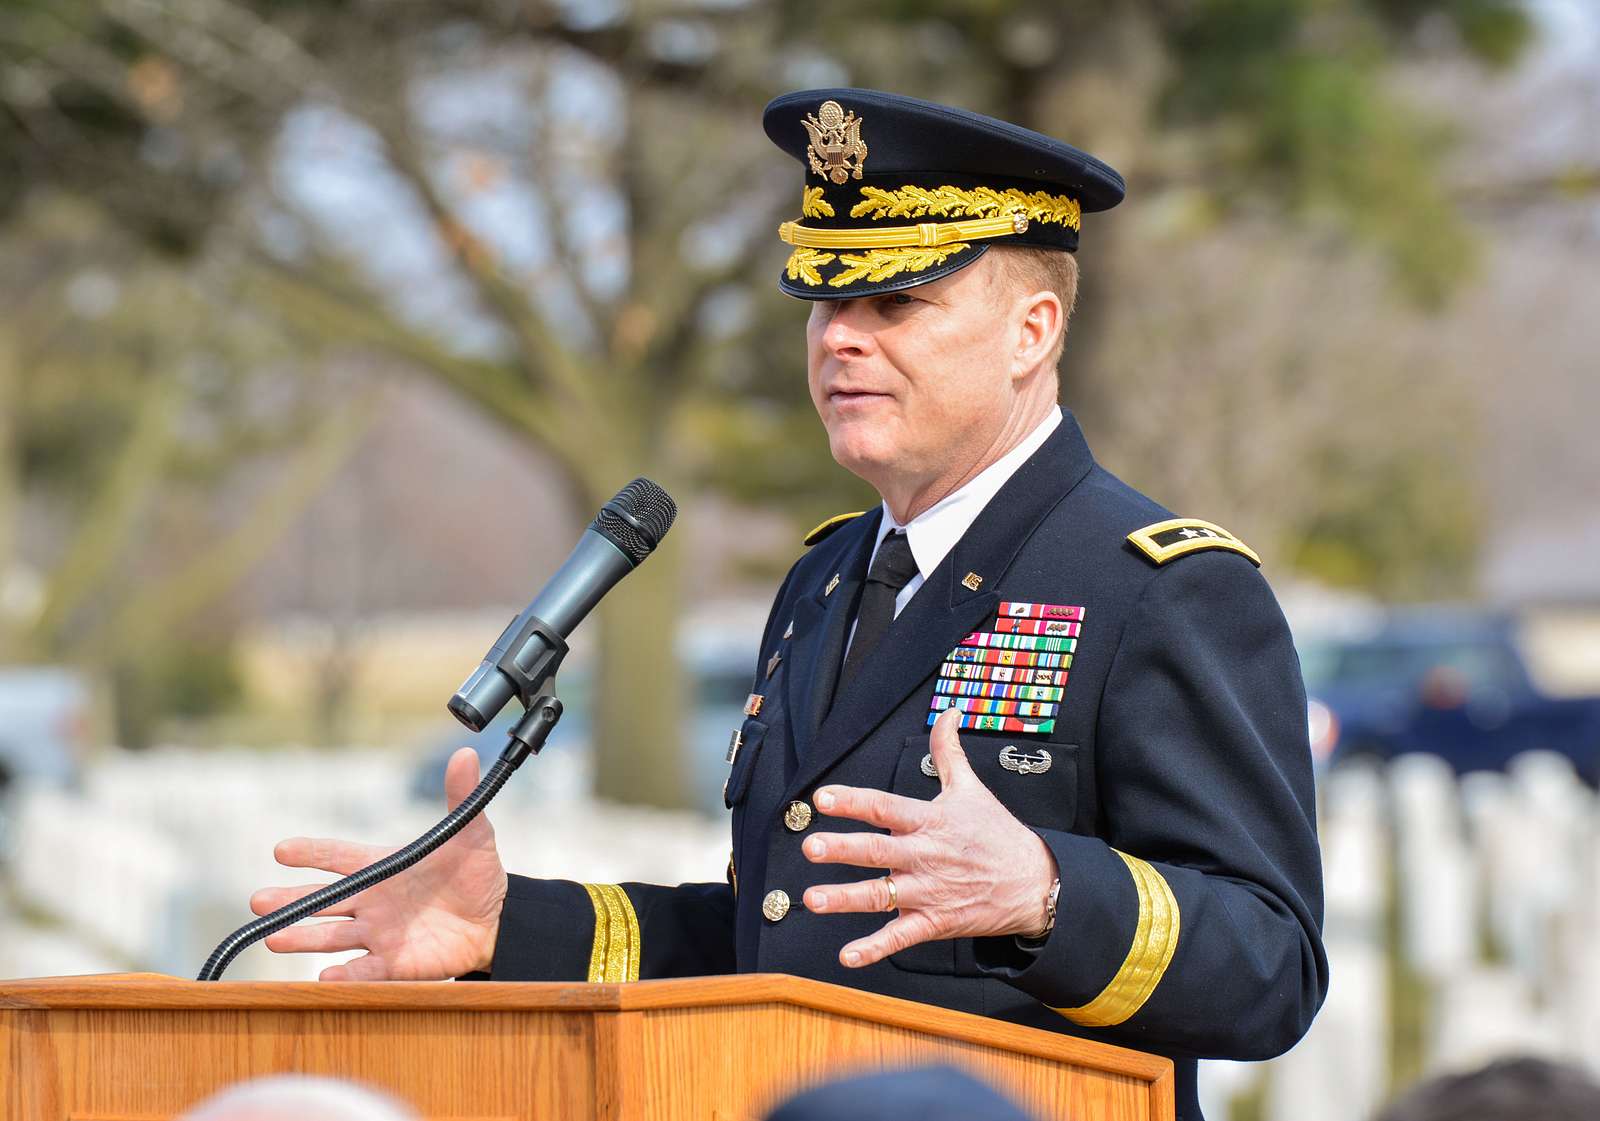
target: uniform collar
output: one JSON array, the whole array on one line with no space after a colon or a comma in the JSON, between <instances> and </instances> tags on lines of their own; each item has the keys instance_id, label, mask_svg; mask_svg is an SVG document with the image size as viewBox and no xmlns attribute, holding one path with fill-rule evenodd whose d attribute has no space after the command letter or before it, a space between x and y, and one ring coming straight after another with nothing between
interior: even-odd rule
<instances>
[{"instance_id":1,"label":"uniform collar","mask_svg":"<svg viewBox=\"0 0 1600 1121\"><path fill-rule=\"evenodd\" d=\"M920 575L926 580L960 540L978 516L1016 471L1037 451L1060 424L1064 415L1057 404L1020 443L961 487L905 524L895 519L886 502L882 503L882 514L871 556L875 556L877 547L891 530L904 530Z\"/></svg>"}]
</instances>

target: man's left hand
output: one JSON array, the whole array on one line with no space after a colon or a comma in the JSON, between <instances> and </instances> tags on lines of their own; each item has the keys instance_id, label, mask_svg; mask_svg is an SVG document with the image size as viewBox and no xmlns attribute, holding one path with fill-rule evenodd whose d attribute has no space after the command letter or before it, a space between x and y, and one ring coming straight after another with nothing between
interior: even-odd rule
<instances>
[{"instance_id":1,"label":"man's left hand","mask_svg":"<svg viewBox=\"0 0 1600 1121\"><path fill-rule=\"evenodd\" d=\"M1037 933L1045 923L1045 897L1057 872L1054 858L1041 839L1007 810L973 772L957 735L956 709L943 712L931 732L931 752L942 790L931 802L877 790L832 785L816 790L814 804L823 814L862 821L890 832L818 833L805 840L801 850L811 862L886 868L893 877L894 898L884 877L854 883L813 886L804 893L804 905L812 912L882 912L898 907L898 915L873 935L845 945L839 955L846 967L867 966L918 943L939 939Z\"/></svg>"}]
</instances>

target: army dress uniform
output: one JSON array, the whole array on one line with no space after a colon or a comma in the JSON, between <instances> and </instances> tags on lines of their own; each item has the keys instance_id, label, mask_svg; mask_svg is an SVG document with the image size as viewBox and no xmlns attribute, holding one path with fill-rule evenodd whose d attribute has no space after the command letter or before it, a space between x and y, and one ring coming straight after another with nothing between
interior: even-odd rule
<instances>
[{"instance_id":1,"label":"army dress uniform","mask_svg":"<svg viewBox=\"0 0 1600 1121\"><path fill-rule=\"evenodd\" d=\"M1259 1059L1283 1052L1305 1033L1326 992L1320 871L1304 691L1287 625L1250 549L1217 525L1177 517L1097 465L1073 415L1053 413L1013 461L993 465L964 530L904 601L879 644L841 678L866 579L886 529L884 509L834 519L815 530L778 591L763 634L745 719L734 734L724 800L732 812L732 855L726 883L589 885L511 876L491 975L494 979L615 981L737 972L794 974L1167 1055L1176 1060L1178 1116L1196 1119L1195 1058ZM779 284L808 299L876 294L948 274L1001 239L1071 251L1081 212L1114 205L1123 189L1114 171L1059 142L988 118L871 91L827 90L784 96L767 107L766 130L808 167L800 220L780 231L794 251ZM807 886L870 879L884 870L810 863L800 849L808 834L871 828L815 810L815 789L837 783L932 800L941 790L930 752L930 724L945 707L960 708L960 739L973 770L1008 810L1042 837L1060 869L1057 922L1042 943L1006 937L928 941L859 970L838 963L839 948L882 927L886 914L810 914L800 902Z\"/></svg>"}]
</instances>

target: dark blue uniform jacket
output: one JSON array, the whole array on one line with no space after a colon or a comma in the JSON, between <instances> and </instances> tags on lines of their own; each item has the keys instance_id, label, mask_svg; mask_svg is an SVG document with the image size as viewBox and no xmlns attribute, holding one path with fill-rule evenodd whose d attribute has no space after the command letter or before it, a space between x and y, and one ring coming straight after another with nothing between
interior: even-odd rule
<instances>
[{"instance_id":1,"label":"dark blue uniform jacket","mask_svg":"<svg viewBox=\"0 0 1600 1121\"><path fill-rule=\"evenodd\" d=\"M1157 565L1126 538L1171 514L1096 465L1071 414L1019 469L902 611L852 682L834 689L881 514L872 512L846 523L801 557L783 582L766 625L751 688L765 700L746 722L725 790L733 821L730 883L589 885L511 877L492 973L494 980L624 980L756 971L794 974L1158 1053L1176 1060L1178 1117L1196 1120L1195 1058L1265 1059L1286 1050L1304 1035L1325 994L1328 970L1320 936L1322 895L1304 690L1287 625L1269 587L1249 558L1224 548L1194 551ZM1045 839L1060 868L1058 923L1041 948L1028 950L1011 937L932 941L858 971L839 965L839 948L883 925L886 915L811 915L799 902L809 884L864 880L883 871L809 863L800 850L809 832L868 828L853 821L785 812L824 784L851 784L930 800L940 785L924 772L931 699L945 656L973 631L993 630L1002 600L1082 606L1084 615L1053 730L1043 735L964 730L959 735L973 768L1006 807ZM1022 773L999 762L1003 748L1052 757L1044 773ZM762 909L780 891L793 904L775 922Z\"/></svg>"}]
</instances>

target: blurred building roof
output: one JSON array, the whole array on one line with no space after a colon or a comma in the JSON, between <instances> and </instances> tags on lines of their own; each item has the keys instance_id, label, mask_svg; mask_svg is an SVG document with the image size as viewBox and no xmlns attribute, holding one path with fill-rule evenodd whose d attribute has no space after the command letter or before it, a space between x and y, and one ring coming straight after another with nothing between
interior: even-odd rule
<instances>
[{"instance_id":1,"label":"blurred building roof","mask_svg":"<svg viewBox=\"0 0 1600 1121\"><path fill-rule=\"evenodd\" d=\"M1575 511L1570 516L1551 518L1527 518L1510 523L1509 532L1493 534L1487 545L1481 580L1486 597L1495 602L1519 606L1600 605L1600 511L1599 500L1587 513Z\"/></svg>"}]
</instances>

